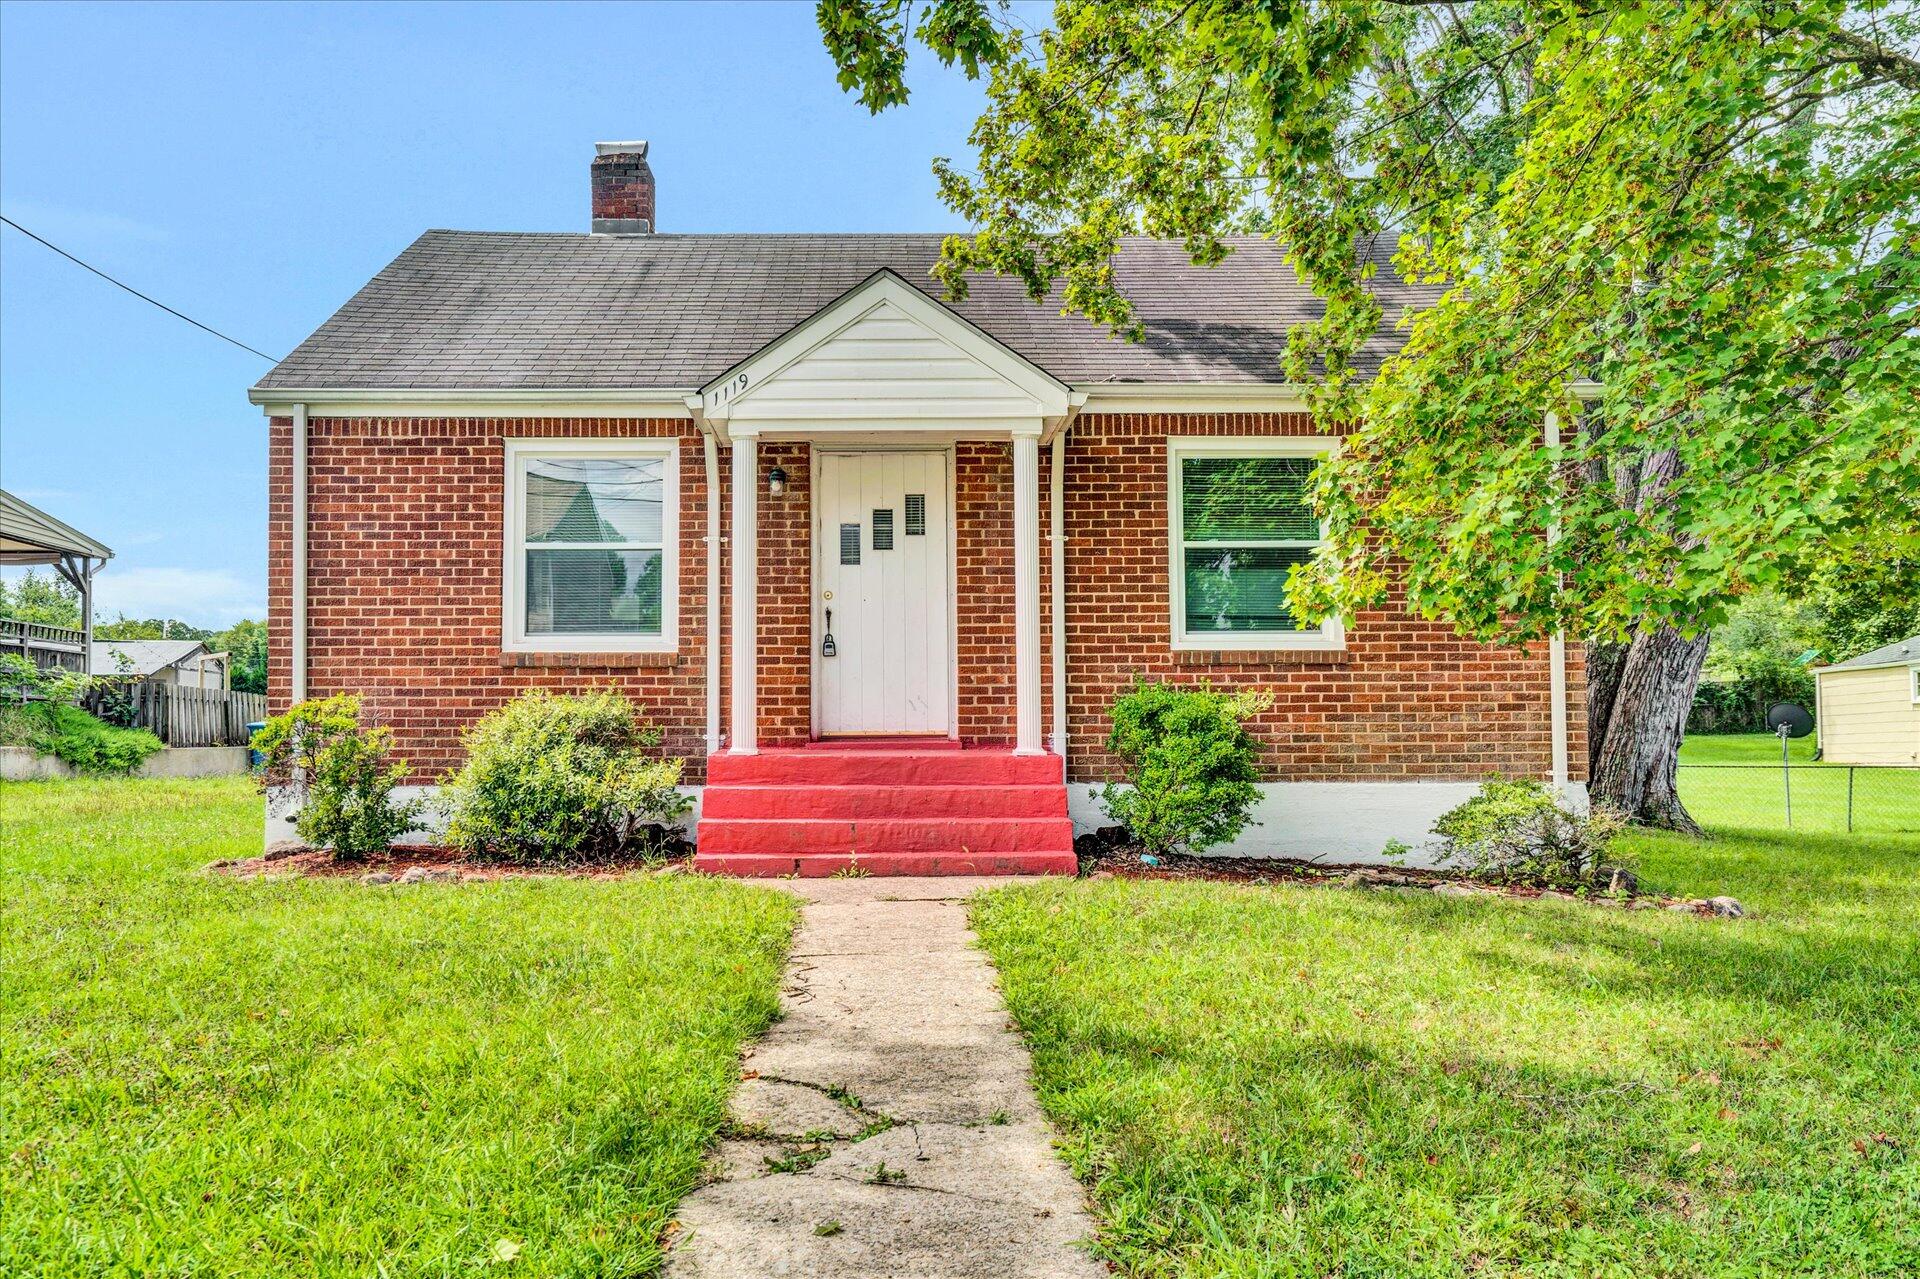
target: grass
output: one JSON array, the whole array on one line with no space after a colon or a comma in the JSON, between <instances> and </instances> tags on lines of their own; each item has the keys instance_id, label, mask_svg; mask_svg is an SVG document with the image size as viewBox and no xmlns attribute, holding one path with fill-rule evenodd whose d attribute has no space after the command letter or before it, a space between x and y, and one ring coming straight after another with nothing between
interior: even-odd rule
<instances>
[{"instance_id":1,"label":"grass","mask_svg":"<svg viewBox=\"0 0 1920 1279\"><path fill-rule=\"evenodd\" d=\"M1795 831L1837 833L1858 832L1920 836L1920 768L1852 768L1813 761L1814 737L1789 741L1791 794L1783 772L1778 738L1764 734L1692 736L1681 745L1677 783L1681 799L1695 819L1705 824L1778 832Z\"/></svg>"},{"instance_id":2,"label":"grass","mask_svg":"<svg viewBox=\"0 0 1920 1279\"><path fill-rule=\"evenodd\" d=\"M1647 880L1688 895L1735 894L1753 914L1740 922L1556 903L1190 883L1058 882L1008 888L976 898L973 918L1032 1051L1041 1095L1103 1223L1097 1251L1131 1276L1545 1276L1912 1275L1920 1264L1920 839L1789 837L1745 831L1705 843L1647 835L1630 839Z\"/></svg>"},{"instance_id":3,"label":"grass","mask_svg":"<svg viewBox=\"0 0 1920 1279\"><path fill-rule=\"evenodd\" d=\"M206 861L258 852L259 803L244 780L11 783L0 789L0 1274L185 1276L459 1275L512 1261L511 1274L625 1276L652 1272L671 1207L696 1182L704 1149L723 1120L740 1044L776 1015L778 975L795 908L777 893L688 877L602 881L547 879L377 889L342 880L236 880L197 873Z\"/></svg>"},{"instance_id":4,"label":"grass","mask_svg":"<svg viewBox=\"0 0 1920 1279\"><path fill-rule=\"evenodd\" d=\"M1778 737L1765 733L1742 734L1692 735L1683 739L1678 758L1680 764L1754 764L1780 766L1781 749ZM1788 758L1793 766L1824 766L1814 759L1818 736L1810 734L1800 739L1788 739Z\"/></svg>"}]
</instances>

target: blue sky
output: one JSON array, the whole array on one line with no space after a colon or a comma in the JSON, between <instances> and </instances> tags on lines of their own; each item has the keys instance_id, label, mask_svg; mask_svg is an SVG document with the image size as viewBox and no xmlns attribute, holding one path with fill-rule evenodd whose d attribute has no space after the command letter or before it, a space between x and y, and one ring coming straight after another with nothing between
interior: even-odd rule
<instances>
[{"instance_id":1,"label":"blue sky","mask_svg":"<svg viewBox=\"0 0 1920 1279\"><path fill-rule=\"evenodd\" d=\"M426 227L585 231L593 141L649 138L663 231L948 230L958 225L934 194L930 157L967 155L965 134L981 103L979 88L921 58L910 106L875 118L837 88L808 3L584 5L0 5L0 212L148 294L267 353L285 354ZM0 229L0 484L116 549L98 590L105 615L174 616L209 627L265 613L265 423L244 392L268 365L122 293L5 227Z\"/></svg>"}]
</instances>

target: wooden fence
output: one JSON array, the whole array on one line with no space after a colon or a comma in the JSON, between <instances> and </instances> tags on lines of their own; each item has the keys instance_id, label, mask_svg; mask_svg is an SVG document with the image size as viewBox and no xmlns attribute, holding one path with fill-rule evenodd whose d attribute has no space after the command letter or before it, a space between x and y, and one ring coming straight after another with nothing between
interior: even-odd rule
<instances>
[{"instance_id":1,"label":"wooden fence","mask_svg":"<svg viewBox=\"0 0 1920 1279\"><path fill-rule=\"evenodd\" d=\"M132 725L153 731L168 747L246 745L250 738L245 725L267 719L265 694L196 688L146 681L126 683L124 690L133 707Z\"/></svg>"}]
</instances>

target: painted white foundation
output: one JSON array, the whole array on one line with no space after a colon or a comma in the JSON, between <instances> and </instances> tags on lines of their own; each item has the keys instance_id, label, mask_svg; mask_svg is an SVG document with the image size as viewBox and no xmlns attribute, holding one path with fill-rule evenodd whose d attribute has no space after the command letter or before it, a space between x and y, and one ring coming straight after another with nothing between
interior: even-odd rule
<instances>
[{"instance_id":1,"label":"painted white foundation","mask_svg":"<svg viewBox=\"0 0 1920 1279\"><path fill-rule=\"evenodd\" d=\"M1384 849L1395 839L1415 850L1396 864L1418 867L1433 866L1436 842L1430 828L1439 816L1476 794L1481 783L1476 780L1455 782L1289 782L1260 784L1253 824L1231 843L1207 850L1214 855L1288 857L1333 863L1385 864ZM1069 807L1077 835L1114 824L1098 800L1098 787L1082 781L1069 784ZM1585 787L1575 783L1565 796L1574 807L1585 808Z\"/></svg>"},{"instance_id":2,"label":"painted white foundation","mask_svg":"<svg viewBox=\"0 0 1920 1279\"><path fill-rule=\"evenodd\" d=\"M1396 839L1415 851L1395 864L1418 867L1434 865L1435 840L1430 830L1437 817L1476 794L1480 783L1476 780L1455 782L1294 782L1261 784L1253 824L1236 840L1208 851L1216 855L1285 857L1344 864L1388 864L1382 851ZM1097 785L1079 782L1069 783L1069 810L1078 836L1113 824L1099 802ZM401 839L399 843L434 843L444 830L445 816L430 805L418 828ZM278 814L269 802L265 824L265 843L295 838L291 811ZM680 788L694 802L681 827L691 839L698 823L702 787ZM1584 784L1572 783L1564 796L1571 807L1584 811L1587 800ZM402 799L437 795L438 786L399 787L396 793Z\"/></svg>"}]
</instances>

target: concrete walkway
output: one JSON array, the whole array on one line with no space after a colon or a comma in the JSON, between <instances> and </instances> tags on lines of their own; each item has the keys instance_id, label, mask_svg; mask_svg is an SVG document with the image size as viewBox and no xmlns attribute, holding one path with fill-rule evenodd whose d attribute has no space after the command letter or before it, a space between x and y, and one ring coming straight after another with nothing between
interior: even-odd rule
<instances>
[{"instance_id":1,"label":"concrete walkway","mask_svg":"<svg viewBox=\"0 0 1920 1279\"><path fill-rule=\"evenodd\" d=\"M717 1178L682 1201L677 1215L682 1228L665 1266L668 1279L764 1279L791 1276L933 1279L1094 1279L1108 1272L1073 1244L1094 1232L1080 1187L1050 1148L1051 1134L1032 1095L1027 1053L1011 1030L989 966L966 924L964 897L991 880L870 878L782 881L808 899L784 990L784 1016L745 1061L747 1077L734 1101L735 1133L717 1152Z\"/></svg>"}]
</instances>

